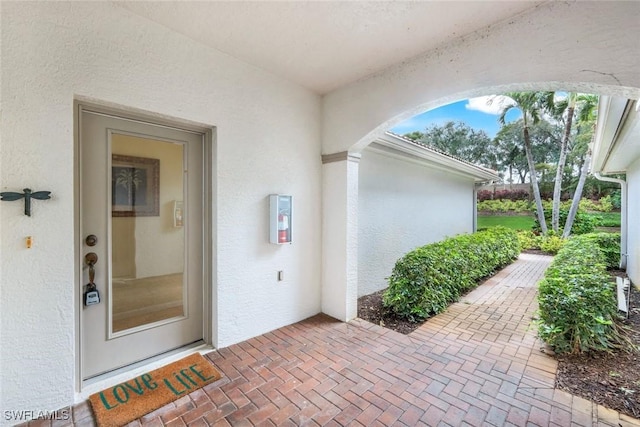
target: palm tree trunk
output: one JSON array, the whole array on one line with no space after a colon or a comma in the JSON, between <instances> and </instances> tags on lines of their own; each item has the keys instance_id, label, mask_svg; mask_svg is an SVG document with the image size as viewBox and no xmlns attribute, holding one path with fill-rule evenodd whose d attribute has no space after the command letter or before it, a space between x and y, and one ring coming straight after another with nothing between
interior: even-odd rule
<instances>
[{"instance_id":1,"label":"palm tree trunk","mask_svg":"<svg viewBox=\"0 0 640 427\"><path fill-rule=\"evenodd\" d=\"M577 213L587 175L590 166L591 154L590 149L585 156L585 160L582 167L579 179L576 189L574 193L571 207L567 217L566 222L564 227L563 238L568 238L571 233L571 229Z\"/></svg>"},{"instance_id":2,"label":"palm tree trunk","mask_svg":"<svg viewBox=\"0 0 640 427\"><path fill-rule=\"evenodd\" d=\"M572 125L572 121L574 113L574 107L570 106L567 110L567 118L565 128L565 132L561 143L560 152L555 179L552 210L552 229L557 233L559 226L559 216L561 192L563 174L566 161L567 150L568 142Z\"/></svg>"},{"instance_id":3,"label":"palm tree trunk","mask_svg":"<svg viewBox=\"0 0 640 427\"><path fill-rule=\"evenodd\" d=\"M537 215L540 225L542 233L546 234L548 231L545 218L539 189L538 185L536 172L530 145L529 132L527 127L525 126L523 131L524 137L525 151L527 159L529 170L530 179L536 204Z\"/></svg>"}]
</instances>

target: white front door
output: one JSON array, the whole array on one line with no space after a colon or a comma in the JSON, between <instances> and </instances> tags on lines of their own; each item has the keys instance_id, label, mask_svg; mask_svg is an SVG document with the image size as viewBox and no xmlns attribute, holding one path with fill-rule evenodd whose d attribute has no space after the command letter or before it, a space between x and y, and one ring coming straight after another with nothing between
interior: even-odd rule
<instances>
[{"instance_id":1,"label":"white front door","mask_svg":"<svg viewBox=\"0 0 640 427\"><path fill-rule=\"evenodd\" d=\"M82 285L80 292L81 316L81 373L84 380L195 342L203 340L203 293L204 275L203 260L204 134L104 114L89 107L79 106L79 176ZM90 294L92 281L101 299L97 304L95 294ZM92 257L97 260L91 269Z\"/></svg>"}]
</instances>

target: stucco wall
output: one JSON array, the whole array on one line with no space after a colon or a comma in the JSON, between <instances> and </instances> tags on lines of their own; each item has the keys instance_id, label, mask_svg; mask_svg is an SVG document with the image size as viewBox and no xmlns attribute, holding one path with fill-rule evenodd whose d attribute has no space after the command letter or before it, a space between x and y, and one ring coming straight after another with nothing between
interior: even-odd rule
<instances>
[{"instance_id":1,"label":"stucco wall","mask_svg":"<svg viewBox=\"0 0 640 427\"><path fill-rule=\"evenodd\" d=\"M627 171L626 179L628 184L628 220L627 224L628 230L627 253L628 251L627 268L627 273L632 281L636 286L640 286L640 223L637 218L640 218L640 158L631 165Z\"/></svg>"},{"instance_id":2,"label":"stucco wall","mask_svg":"<svg viewBox=\"0 0 640 427\"><path fill-rule=\"evenodd\" d=\"M0 269L0 366L0 409L56 409L72 402L74 394L76 327L74 314L76 305L74 247L83 236L74 236L74 97L94 99L217 127L214 173L214 231L214 344L221 347L313 315L320 310L320 245L321 171L319 130L320 100L316 95L105 2L1 2L2 94L0 185L3 191L26 188L52 191L53 199L33 202L33 217L23 216L21 202L0 203L1 250ZM268 197L270 193L293 194L295 238L293 245L279 246L268 244ZM26 250L24 237L33 236L34 248ZM285 270L285 281L276 281L276 270Z\"/></svg>"},{"instance_id":3,"label":"stucco wall","mask_svg":"<svg viewBox=\"0 0 640 427\"><path fill-rule=\"evenodd\" d=\"M359 167L358 238L358 297L387 287L385 278L389 276L397 259L414 248L440 240L447 236L473 231L473 180L464 178L414 162L388 156L367 147L363 151Z\"/></svg>"},{"instance_id":4,"label":"stucco wall","mask_svg":"<svg viewBox=\"0 0 640 427\"><path fill-rule=\"evenodd\" d=\"M637 27L639 16L637 4L633 2L546 2L522 14L463 37L332 92L325 97L323 104L323 154L329 154L348 150L357 151L404 119L439 106L470 97L520 90L568 90L587 93L602 93L640 99L640 76L638 72L640 49L636 32L629 30Z\"/></svg>"}]
</instances>

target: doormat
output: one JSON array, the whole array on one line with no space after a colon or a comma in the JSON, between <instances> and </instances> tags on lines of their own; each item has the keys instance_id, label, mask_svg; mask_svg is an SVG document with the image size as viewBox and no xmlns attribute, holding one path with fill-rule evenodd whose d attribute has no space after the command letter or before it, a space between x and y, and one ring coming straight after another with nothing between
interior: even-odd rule
<instances>
[{"instance_id":1,"label":"doormat","mask_svg":"<svg viewBox=\"0 0 640 427\"><path fill-rule=\"evenodd\" d=\"M175 400L195 390L220 379L221 375L208 360L198 353L196 353L165 366L142 375L94 394L89 397L98 426L111 427L122 426Z\"/></svg>"}]
</instances>

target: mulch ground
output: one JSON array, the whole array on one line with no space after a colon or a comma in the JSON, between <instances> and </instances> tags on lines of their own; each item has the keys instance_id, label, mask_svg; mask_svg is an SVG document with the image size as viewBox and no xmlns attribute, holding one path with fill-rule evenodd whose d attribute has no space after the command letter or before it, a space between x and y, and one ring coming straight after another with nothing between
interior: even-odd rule
<instances>
[{"instance_id":1,"label":"mulch ground","mask_svg":"<svg viewBox=\"0 0 640 427\"><path fill-rule=\"evenodd\" d=\"M377 292L363 296L358 299L358 317L362 319L370 322L404 334L409 334L425 322L420 322L416 323L401 319L397 317L392 313L387 311L383 306L382 301L382 295L386 289L384 289Z\"/></svg>"},{"instance_id":2,"label":"mulch ground","mask_svg":"<svg viewBox=\"0 0 640 427\"><path fill-rule=\"evenodd\" d=\"M604 353L597 353L585 355L567 356L556 356L559 362L556 380L556 387L620 412L636 418L640 418L640 353L617 352L612 354ZM632 286L631 293L631 308L629 318L623 322L629 329L629 337L636 347L640 346L640 293Z\"/></svg>"},{"instance_id":3,"label":"mulch ground","mask_svg":"<svg viewBox=\"0 0 640 427\"><path fill-rule=\"evenodd\" d=\"M572 356L556 356L559 362L556 380L556 387L571 393L633 417L640 418L640 353L615 352L611 354L601 353ZM375 293L360 297L358 301L358 317L368 321L404 334L409 334L425 322L413 323L396 317L382 306L382 296L384 289ZM640 348L640 293L632 286L631 297L631 309L629 318L623 322L629 329L629 336L635 345Z\"/></svg>"}]
</instances>

